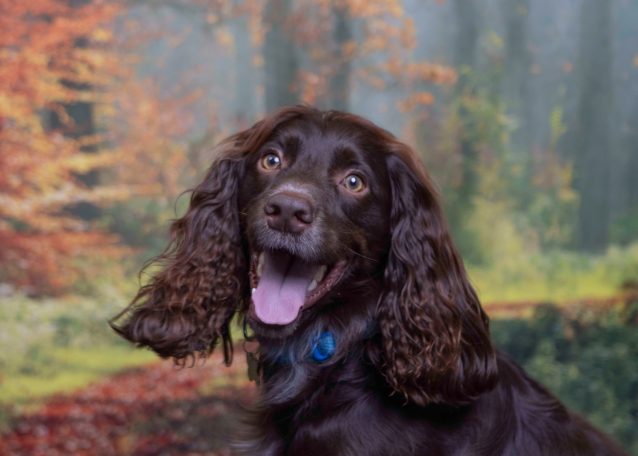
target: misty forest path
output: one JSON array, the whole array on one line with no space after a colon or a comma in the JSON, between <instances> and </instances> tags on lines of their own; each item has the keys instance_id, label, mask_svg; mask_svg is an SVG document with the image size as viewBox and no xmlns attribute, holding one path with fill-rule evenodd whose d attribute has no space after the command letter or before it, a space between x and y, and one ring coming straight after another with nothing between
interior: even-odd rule
<instances>
[{"instance_id":1,"label":"misty forest path","mask_svg":"<svg viewBox=\"0 0 638 456\"><path fill-rule=\"evenodd\" d=\"M12 422L10 429L0 435L0 455L27 455L31 456L78 455L104 456L113 455L230 455L227 443L236 429L242 407L251 404L255 397L255 386L247 380L244 357L242 350L236 350L234 364L229 368L224 366L218 353L204 363L191 368L176 369L170 361L158 362L111 376L70 394L53 396L35 410L18 417Z\"/></svg>"}]
</instances>

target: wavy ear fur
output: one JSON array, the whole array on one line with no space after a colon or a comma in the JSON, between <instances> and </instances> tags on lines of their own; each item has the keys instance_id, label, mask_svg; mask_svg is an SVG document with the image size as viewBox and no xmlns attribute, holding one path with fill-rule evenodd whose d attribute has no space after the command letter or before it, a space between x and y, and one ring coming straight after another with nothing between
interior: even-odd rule
<instances>
[{"instance_id":1,"label":"wavy ear fur","mask_svg":"<svg viewBox=\"0 0 638 456\"><path fill-rule=\"evenodd\" d=\"M242 249L237 206L237 191L244 169L239 145L243 134L237 134L220 145L221 153L209 170L204 180L192 191L189 208L184 216L174 221L171 227L171 242L165 251L150 264L159 264L160 269L138 293L129 306L111 321L112 328L125 338L139 346L147 346L163 357L173 357L179 362L197 354L207 356L221 338L223 344L226 364L232 361L232 343L228 325L235 311L240 308L247 286L246 260ZM115 322L123 317L125 321L121 325Z\"/></svg>"},{"instance_id":2,"label":"wavy ear fur","mask_svg":"<svg viewBox=\"0 0 638 456\"><path fill-rule=\"evenodd\" d=\"M385 272L385 292L379 303L379 318L383 346L384 374L391 387L416 404L441 403L458 405L468 403L481 393L493 387L496 382L496 360L489 336L488 320L470 283L447 228L436 193L425 171L408 147L398 142L392 145L387 160L392 196L391 221L391 245Z\"/></svg>"},{"instance_id":3,"label":"wavy ear fur","mask_svg":"<svg viewBox=\"0 0 638 456\"><path fill-rule=\"evenodd\" d=\"M218 158L212 165L203 181L192 191L189 208L184 216L174 221L171 227L171 241L165 252L150 263L159 265L159 270L146 285L141 288L129 306L111 320L111 327L123 337L139 346L147 346L163 357L172 357L181 364L190 357L209 355L221 339L226 365L232 361L232 341L228 326L235 312L245 310L245 301L249 295L248 260L243 250L237 198L240 183L245 172L244 165L246 156L260 147L278 126L307 112L304 106L295 106L281 109L248 129L226 139L217 148Z\"/></svg>"}]
</instances>

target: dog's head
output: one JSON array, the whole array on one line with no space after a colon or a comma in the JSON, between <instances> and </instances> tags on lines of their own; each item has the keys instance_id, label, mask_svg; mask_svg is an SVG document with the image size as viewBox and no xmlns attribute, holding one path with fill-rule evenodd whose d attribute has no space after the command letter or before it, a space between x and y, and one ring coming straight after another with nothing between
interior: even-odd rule
<instances>
[{"instance_id":1,"label":"dog's head","mask_svg":"<svg viewBox=\"0 0 638 456\"><path fill-rule=\"evenodd\" d=\"M377 136L363 127L360 120L348 115L306 110L276 130L260 147L247 157L245 174L239 194L240 224L245 234L251 259L251 296L248 316L256 332L275 337L287 337L316 314L317 308L339 296L342 302L373 278L381 281L389 247L390 222L388 216L391 202L386 161Z\"/></svg>"},{"instance_id":2,"label":"dog's head","mask_svg":"<svg viewBox=\"0 0 638 456\"><path fill-rule=\"evenodd\" d=\"M389 133L363 118L339 112L323 112L307 107L285 108L219 145L219 155L202 182L193 191L188 212L172 224L172 243L159 259L161 269L138 294L125 314L126 321L114 328L130 341L153 348L161 356L182 360L197 354L205 356L222 340L227 362L231 362L232 348L228 326L235 312L243 313L257 332L273 337L291 337L318 314L349 303L372 290L376 293L372 311L380 330L379 357L374 357L389 385L414 403L465 403L494 384L496 371L487 319L470 284L446 226L433 185L412 151Z\"/></svg>"}]
</instances>

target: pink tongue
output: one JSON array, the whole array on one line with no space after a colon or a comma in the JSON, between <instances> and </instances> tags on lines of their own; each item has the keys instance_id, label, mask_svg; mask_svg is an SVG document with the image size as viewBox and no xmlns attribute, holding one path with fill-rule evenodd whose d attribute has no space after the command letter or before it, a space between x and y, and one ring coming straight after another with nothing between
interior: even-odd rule
<instances>
[{"instance_id":1,"label":"pink tongue","mask_svg":"<svg viewBox=\"0 0 638 456\"><path fill-rule=\"evenodd\" d=\"M263 271L257 287L252 296L256 315L264 324L283 325L288 324L295 320L305 300L306 291L312 280L317 269L316 265L309 264L298 258L282 252L265 252Z\"/></svg>"}]
</instances>

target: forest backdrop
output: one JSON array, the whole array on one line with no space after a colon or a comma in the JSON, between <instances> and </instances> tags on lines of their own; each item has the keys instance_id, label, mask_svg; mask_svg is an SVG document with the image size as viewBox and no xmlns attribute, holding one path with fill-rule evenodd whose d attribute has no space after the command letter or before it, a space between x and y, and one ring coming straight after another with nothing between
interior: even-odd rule
<instances>
[{"instance_id":1,"label":"forest backdrop","mask_svg":"<svg viewBox=\"0 0 638 456\"><path fill-rule=\"evenodd\" d=\"M164 248L169 220L182 213L188 198L179 195L199 181L210 161L212 145L284 104L305 103L364 114L417 149L440 189L453 232L484 305L495 320L494 334L504 347L563 398L638 454L638 378L638 341L635 334L638 309L638 3L631 0L165 0L0 0L0 347L0 422L7 426L37 398L72 389L121 368L150 360L147 354L131 352L108 332L105 321L128 302L139 284L135 276L144 262Z\"/></svg>"}]
</instances>

